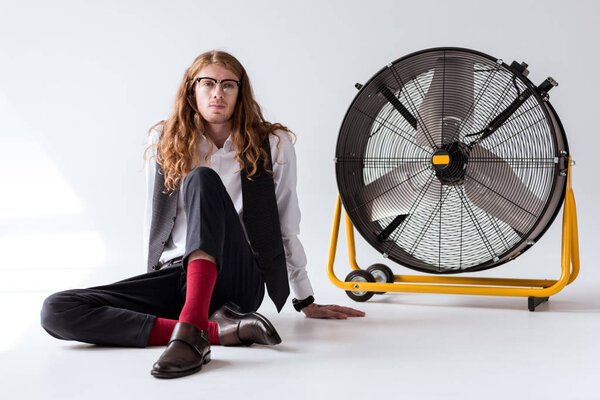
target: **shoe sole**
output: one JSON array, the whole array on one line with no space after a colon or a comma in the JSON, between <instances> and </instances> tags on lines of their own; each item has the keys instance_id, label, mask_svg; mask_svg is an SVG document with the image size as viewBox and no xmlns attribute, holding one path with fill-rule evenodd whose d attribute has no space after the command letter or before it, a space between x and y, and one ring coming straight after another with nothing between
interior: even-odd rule
<instances>
[{"instance_id":1,"label":"shoe sole","mask_svg":"<svg viewBox=\"0 0 600 400\"><path fill-rule=\"evenodd\" d=\"M271 345L276 345L281 343L282 341L278 333L275 328L269 320L265 317L257 312L253 312L274 334L276 342ZM224 307L228 308L232 312L242 315L240 307L235 303L227 302ZM244 345L249 346L254 342L246 343L243 342ZM270 345L272 344L267 344Z\"/></svg>"},{"instance_id":2,"label":"shoe sole","mask_svg":"<svg viewBox=\"0 0 600 400\"><path fill-rule=\"evenodd\" d=\"M211 361L211 352L209 351L204 357L201 364L195 368L183 371L173 372L167 372L151 370L151 375L157 378L164 379L168 379L177 378L193 374L201 370L204 365Z\"/></svg>"}]
</instances>

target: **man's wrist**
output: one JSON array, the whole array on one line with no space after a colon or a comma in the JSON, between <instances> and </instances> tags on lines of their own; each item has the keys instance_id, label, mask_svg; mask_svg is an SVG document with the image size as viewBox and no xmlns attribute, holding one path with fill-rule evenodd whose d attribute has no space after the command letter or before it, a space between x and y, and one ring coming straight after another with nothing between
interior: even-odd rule
<instances>
[{"instance_id":1,"label":"man's wrist","mask_svg":"<svg viewBox=\"0 0 600 400\"><path fill-rule=\"evenodd\" d=\"M296 311L300 312L302 309L314 303L314 297L311 295L304 299L300 300L299 300L295 298L291 301Z\"/></svg>"},{"instance_id":2,"label":"man's wrist","mask_svg":"<svg viewBox=\"0 0 600 400\"><path fill-rule=\"evenodd\" d=\"M309 315L310 313L314 312L314 309L322 306L315 304L317 303L313 303L305 307L301 310L305 315Z\"/></svg>"}]
</instances>

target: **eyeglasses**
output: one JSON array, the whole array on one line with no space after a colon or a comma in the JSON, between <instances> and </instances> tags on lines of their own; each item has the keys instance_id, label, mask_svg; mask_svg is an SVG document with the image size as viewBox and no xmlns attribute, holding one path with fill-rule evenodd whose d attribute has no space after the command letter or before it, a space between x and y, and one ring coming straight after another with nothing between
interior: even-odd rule
<instances>
[{"instance_id":1,"label":"eyeglasses","mask_svg":"<svg viewBox=\"0 0 600 400\"><path fill-rule=\"evenodd\" d=\"M241 82L236 80L231 79L227 79L219 80L213 78L207 77L197 77L196 80L199 90L205 93L212 93L213 89L220 83L222 89L225 94L231 94L236 92L241 84Z\"/></svg>"}]
</instances>

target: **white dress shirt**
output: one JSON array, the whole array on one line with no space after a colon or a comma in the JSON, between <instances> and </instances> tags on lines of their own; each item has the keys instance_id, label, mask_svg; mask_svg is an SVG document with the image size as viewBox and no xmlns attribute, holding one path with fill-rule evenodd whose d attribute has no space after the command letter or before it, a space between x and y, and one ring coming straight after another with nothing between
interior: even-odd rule
<instances>
[{"instance_id":1,"label":"white dress shirt","mask_svg":"<svg viewBox=\"0 0 600 400\"><path fill-rule=\"evenodd\" d=\"M296 191L297 174L295 149L288 134L283 131L277 131L278 136L271 134L269 138L273 163L273 179L284 247L289 281L296 298L302 299L314 294L306 270L307 261L304 249L298 238L300 220L301 216ZM230 136L225 142L222 148L218 149L202 135L198 147L200 166L208 166L218 173L234 205L247 238L243 221L243 210L241 186L240 166L235 157L236 153ZM185 251L187 223L182 194L178 195L177 216L171 235L168 240L159 261L161 265L176 257L183 256ZM149 150L145 168L147 187L144 226L144 258L147 263L152 212L152 207L156 168L156 147ZM148 139L148 145L157 143L161 132L161 127L153 129ZM205 157L212 148L213 153L206 162Z\"/></svg>"}]
</instances>

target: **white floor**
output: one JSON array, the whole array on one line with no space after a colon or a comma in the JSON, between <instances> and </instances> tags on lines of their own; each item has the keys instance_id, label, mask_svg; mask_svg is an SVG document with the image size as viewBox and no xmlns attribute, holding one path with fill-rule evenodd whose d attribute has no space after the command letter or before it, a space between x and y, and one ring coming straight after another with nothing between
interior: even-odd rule
<instances>
[{"instance_id":1,"label":"white floor","mask_svg":"<svg viewBox=\"0 0 600 400\"><path fill-rule=\"evenodd\" d=\"M470 296L415 294L380 295L365 303L354 303L341 291L332 291L324 301L346 304L366 311L367 317L342 321L306 319L288 307L278 316L268 304L260 309L277 326L284 343L273 347L253 346L248 348L212 347L213 360L195 375L175 380L159 380L150 376L150 367L162 352L160 347L141 349L106 348L56 340L45 333L35 319L45 293L0 294L0 303L4 312L2 331L19 333L18 338L0 351L0 399L165 399L169 398L244 399L334 399L341 398L364 399L388 398L417 399L599 399L600 355L598 336L600 329L600 301L595 288L582 282L568 287L534 312L527 311L526 299ZM11 320L25 311L31 317L27 326L12 327ZM25 310L14 305L25 304Z\"/></svg>"}]
</instances>

